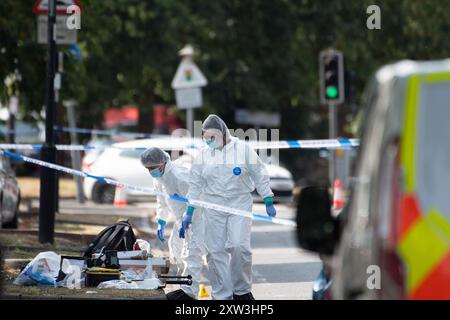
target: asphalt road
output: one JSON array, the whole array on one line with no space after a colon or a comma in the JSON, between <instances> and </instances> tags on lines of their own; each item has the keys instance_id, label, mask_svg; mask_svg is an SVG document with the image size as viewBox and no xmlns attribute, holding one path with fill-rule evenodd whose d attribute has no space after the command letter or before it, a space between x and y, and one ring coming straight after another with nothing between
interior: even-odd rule
<instances>
[{"instance_id":1,"label":"asphalt road","mask_svg":"<svg viewBox=\"0 0 450 320\"><path fill-rule=\"evenodd\" d=\"M253 273L253 294L257 300L268 299L272 300L279 299L311 299L313 282L321 269L321 262L316 255L298 248L295 236L295 228L272 224L261 221L254 221L252 229ZM155 233L155 228L154 220L155 202L133 204L123 208L118 208L108 205L97 205L89 203L82 206L71 200L61 200L60 205L60 212L66 216L70 215L79 216L89 215L108 220L129 217L135 226L148 232ZM277 217L295 220L295 209L285 205L277 204ZM153 248L168 253L167 242L163 244L152 237L151 244ZM253 212L265 213L264 204L254 204ZM207 290L211 292L207 276L207 270L205 266L204 280ZM166 235L170 234L172 224L169 220ZM166 291L177 288L169 286Z\"/></svg>"},{"instance_id":2,"label":"asphalt road","mask_svg":"<svg viewBox=\"0 0 450 320\"><path fill-rule=\"evenodd\" d=\"M311 299L312 295L312 285L319 272L321 267L321 263L317 256L306 251L299 249L296 240L295 230L289 227L271 224L260 221L255 221L252 228L253 272L254 278L253 293L256 299L294 299ZM285 205L276 205L277 211L277 217L281 218L295 220L295 210ZM263 213L264 211L264 205L260 204L256 204L253 211Z\"/></svg>"}]
</instances>

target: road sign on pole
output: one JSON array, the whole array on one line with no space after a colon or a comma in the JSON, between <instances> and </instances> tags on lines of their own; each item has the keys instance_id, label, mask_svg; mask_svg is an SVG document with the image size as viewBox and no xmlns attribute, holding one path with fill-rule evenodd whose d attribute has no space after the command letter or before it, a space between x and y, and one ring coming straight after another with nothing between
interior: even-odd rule
<instances>
[{"instance_id":1,"label":"road sign on pole","mask_svg":"<svg viewBox=\"0 0 450 320\"><path fill-rule=\"evenodd\" d=\"M67 28L67 21L69 17L64 15L58 15L56 18L56 30L55 34L56 40L55 38L57 44L73 44L77 43L77 29L71 29ZM37 39L39 44L47 44L47 16L39 15L37 18L38 29L37 30Z\"/></svg>"},{"instance_id":2,"label":"road sign on pole","mask_svg":"<svg viewBox=\"0 0 450 320\"><path fill-rule=\"evenodd\" d=\"M196 88L192 88L178 89L175 91L176 101L178 108L183 109L190 109L194 108L199 107L202 105L202 94L201 89L202 88L198 87Z\"/></svg>"},{"instance_id":3,"label":"road sign on pole","mask_svg":"<svg viewBox=\"0 0 450 320\"><path fill-rule=\"evenodd\" d=\"M75 5L82 9L81 3L77 0L56 0L56 14L67 14L67 8L71 7L69 6ZM47 15L49 10L49 0L37 0L34 4L32 10L35 14Z\"/></svg>"},{"instance_id":4,"label":"road sign on pole","mask_svg":"<svg viewBox=\"0 0 450 320\"><path fill-rule=\"evenodd\" d=\"M69 20L72 13L77 11L81 12L82 7L80 2L75 0L57 0L56 19L56 29L54 33L55 39L57 44L75 44L77 41L77 29L67 27L70 25ZM37 16L38 44L47 44L47 16L49 5L49 0L37 0L33 7L33 11ZM75 6L79 10L72 10Z\"/></svg>"},{"instance_id":5,"label":"road sign on pole","mask_svg":"<svg viewBox=\"0 0 450 320\"><path fill-rule=\"evenodd\" d=\"M181 62L177 69L176 73L172 81L172 88L176 90L180 89L195 88L202 87L207 85L207 80L195 63L193 61L192 57L194 53L192 46L186 45L183 49L179 51L179 54L182 58Z\"/></svg>"},{"instance_id":6,"label":"road sign on pole","mask_svg":"<svg viewBox=\"0 0 450 320\"><path fill-rule=\"evenodd\" d=\"M194 52L192 47L190 45L186 45L179 53L182 58L181 62L177 69L171 85L175 92L177 107L181 109L186 109L187 113L186 126L189 132L193 133L193 126L194 116L193 109L196 108L201 107L203 103L201 88L202 87L207 85L207 79L193 61L192 57Z\"/></svg>"}]
</instances>

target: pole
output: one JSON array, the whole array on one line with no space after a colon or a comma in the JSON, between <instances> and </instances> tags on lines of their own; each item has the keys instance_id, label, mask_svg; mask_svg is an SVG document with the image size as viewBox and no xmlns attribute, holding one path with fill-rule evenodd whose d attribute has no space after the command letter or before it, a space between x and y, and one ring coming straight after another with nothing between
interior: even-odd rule
<instances>
[{"instance_id":1,"label":"pole","mask_svg":"<svg viewBox=\"0 0 450 320\"><path fill-rule=\"evenodd\" d=\"M194 115L194 109L192 108L188 108L187 111L186 123L186 127L189 132L192 136L193 133L193 129Z\"/></svg>"},{"instance_id":2,"label":"pole","mask_svg":"<svg viewBox=\"0 0 450 320\"><path fill-rule=\"evenodd\" d=\"M62 116L58 109L61 85L61 81L63 70L63 56L64 58L63 52L58 52L56 56L56 61L55 66L57 66L57 70L55 74L54 81L54 99L55 103L54 110L54 120L57 126L62 126L61 116ZM55 203L55 212L59 212L59 201L60 197L59 193L60 177L60 172L56 172L55 177L56 175L55 196L54 195ZM54 133L54 144L57 144L61 142L61 133ZM56 153L56 157L55 159L56 163L61 163L62 158L61 153Z\"/></svg>"},{"instance_id":3,"label":"pole","mask_svg":"<svg viewBox=\"0 0 450 320\"><path fill-rule=\"evenodd\" d=\"M45 143L41 153L42 160L48 162L55 163L56 157L56 150L54 144L54 118L55 114L54 87L54 81L56 65L56 44L54 35L54 31L56 16L56 0L49 0L47 40L48 53L47 68L47 91L46 108L45 131ZM40 243L54 243L55 200L56 176L54 170L47 168L42 168L40 178L40 196L39 219L39 239Z\"/></svg>"},{"instance_id":4,"label":"pole","mask_svg":"<svg viewBox=\"0 0 450 320\"><path fill-rule=\"evenodd\" d=\"M76 128L76 120L74 106L75 108L75 103L72 101L68 101L65 105L66 105L69 125L70 128ZM78 203L82 204L86 203L85 202L83 187L83 178L78 176L74 176L74 181L77 187L77 199ZM72 164L73 168L77 170L81 170L81 157L79 151L72 150L71 152ZM78 145L77 134L73 130L70 134L71 144Z\"/></svg>"},{"instance_id":5,"label":"pole","mask_svg":"<svg viewBox=\"0 0 450 320\"><path fill-rule=\"evenodd\" d=\"M8 143L13 144L15 143L15 123L17 110L18 102L18 97L14 96L13 95L10 99L9 104L9 116L7 130L8 128L7 139Z\"/></svg>"},{"instance_id":6,"label":"pole","mask_svg":"<svg viewBox=\"0 0 450 320\"><path fill-rule=\"evenodd\" d=\"M334 140L337 136L337 124L336 109L336 105L334 104L329 104L329 138ZM333 150L329 150L329 177L331 185L332 187L335 177L336 174L335 169L335 153Z\"/></svg>"},{"instance_id":7,"label":"pole","mask_svg":"<svg viewBox=\"0 0 450 320\"><path fill-rule=\"evenodd\" d=\"M15 115L11 113L9 115L8 124L7 129L8 127L8 135L7 133L8 140L7 138L8 143L13 144L15 143Z\"/></svg>"}]
</instances>

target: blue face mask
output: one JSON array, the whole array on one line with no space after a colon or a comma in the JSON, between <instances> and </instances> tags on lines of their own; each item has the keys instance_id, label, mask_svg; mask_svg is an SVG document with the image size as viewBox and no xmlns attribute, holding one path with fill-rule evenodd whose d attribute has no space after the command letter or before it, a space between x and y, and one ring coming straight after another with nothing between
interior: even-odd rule
<instances>
[{"instance_id":1,"label":"blue face mask","mask_svg":"<svg viewBox=\"0 0 450 320\"><path fill-rule=\"evenodd\" d=\"M218 146L220 146L218 142L214 140L205 140L206 144L212 149L216 149L220 147Z\"/></svg>"},{"instance_id":2,"label":"blue face mask","mask_svg":"<svg viewBox=\"0 0 450 320\"><path fill-rule=\"evenodd\" d=\"M149 170L150 174L153 178L158 178L162 177L163 173L159 168L155 168L157 169Z\"/></svg>"}]
</instances>

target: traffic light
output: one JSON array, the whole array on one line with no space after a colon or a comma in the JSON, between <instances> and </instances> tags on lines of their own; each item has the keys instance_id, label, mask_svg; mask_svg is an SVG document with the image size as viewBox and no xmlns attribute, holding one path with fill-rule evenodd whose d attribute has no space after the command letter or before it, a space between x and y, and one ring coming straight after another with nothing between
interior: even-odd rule
<instances>
[{"instance_id":1,"label":"traffic light","mask_svg":"<svg viewBox=\"0 0 450 320\"><path fill-rule=\"evenodd\" d=\"M343 56L341 52L334 50L327 50L321 52L319 56L320 88L321 103L326 104L339 104L344 102L345 97Z\"/></svg>"}]
</instances>

